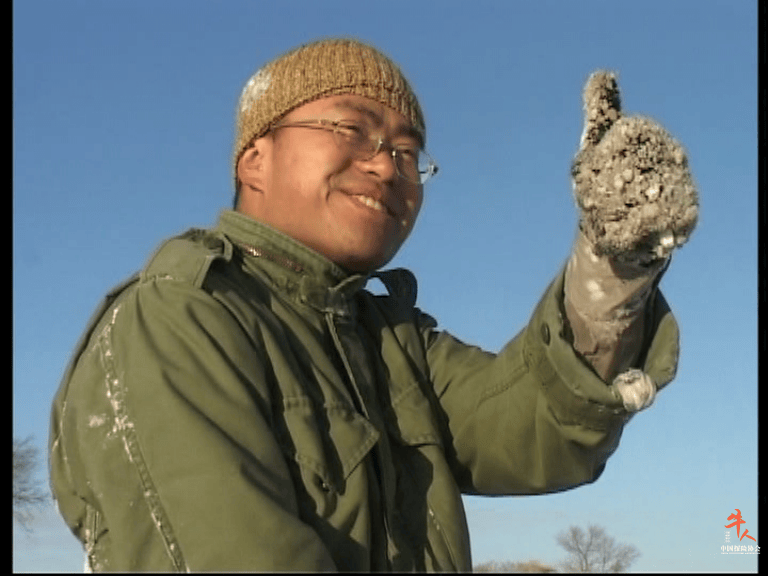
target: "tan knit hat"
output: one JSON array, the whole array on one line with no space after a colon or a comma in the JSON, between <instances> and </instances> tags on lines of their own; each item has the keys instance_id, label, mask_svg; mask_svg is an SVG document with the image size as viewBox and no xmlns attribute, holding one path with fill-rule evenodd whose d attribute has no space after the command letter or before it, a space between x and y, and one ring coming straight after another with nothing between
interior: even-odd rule
<instances>
[{"instance_id":1,"label":"tan knit hat","mask_svg":"<svg viewBox=\"0 0 768 576\"><path fill-rule=\"evenodd\" d=\"M416 97L409 84L396 64L375 48L353 39L324 39L294 49L264 66L251 77L242 91L237 111L234 159L235 183L238 160L251 141L264 135L272 125L293 109L310 101L331 95L350 94L364 96L380 102L404 115L420 133L425 143L426 137L424 118Z\"/></svg>"}]
</instances>

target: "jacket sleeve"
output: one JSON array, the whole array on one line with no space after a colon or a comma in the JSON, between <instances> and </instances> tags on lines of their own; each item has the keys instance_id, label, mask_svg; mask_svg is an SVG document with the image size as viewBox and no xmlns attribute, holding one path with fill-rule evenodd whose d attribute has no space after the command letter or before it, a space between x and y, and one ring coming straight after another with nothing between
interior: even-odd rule
<instances>
[{"instance_id":1,"label":"jacket sleeve","mask_svg":"<svg viewBox=\"0 0 768 576\"><path fill-rule=\"evenodd\" d=\"M211 570L335 570L334 561L316 533L299 519L295 493L285 458L270 426L268 377L258 343L210 294L182 282L157 277L139 285L117 301L98 326L55 403L52 434L51 468L52 486L63 516L84 544L94 568L124 571ZM240 358L252 359L245 366Z\"/></svg>"},{"instance_id":2,"label":"jacket sleeve","mask_svg":"<svg viewBox=\"0 0 768 576\"><path fill-rule=\"evenodd\" d=\"M434 325L426 330L426 349L429 377L440 404L449 440L449 460L463 492L483 494L532 494L563 490L596 480L604 468L606 460L617 448L623 426L630 416L623 407L621 397L613 386L601 380L589 365L574 351L562 304L564 271L560 272L545 293L527 326L496 355L462 343L446 333L434 331ZM658 289L647 310L649 317L641 367L661 389L674 377L679 352L677 324Z\"/></svg>"}]
</instances>

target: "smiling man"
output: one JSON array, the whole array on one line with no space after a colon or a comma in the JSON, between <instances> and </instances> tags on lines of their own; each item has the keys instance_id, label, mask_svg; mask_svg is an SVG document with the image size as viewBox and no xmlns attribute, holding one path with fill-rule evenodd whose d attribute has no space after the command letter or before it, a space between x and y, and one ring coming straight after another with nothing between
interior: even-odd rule
<instances>
[{"instance_id":1,"label":"smiling man","mask_svg":"<svg viewBox=\"0 0 768 576\"><path fill-rule=\"evenodd\" d=\"M324 97L298 106L268 130L267 135L257 138L239 156L237 171L240 188L237 210L284 233L350 271L369 272L386 264L394 255L414 226L422 201L422 182L436 169L422 150L423 137L402 114L382 103L357 95Z\"/></svg>"},{"instance_id":2,"label":"smiling man","mask_svg":"<svg viewBox=\"0 0 768 576\"><path fill-rule=\"evenodd\" d=\"M263 67L246 84L239 102L234 162L235 209L223 212L215 228L194 229L163 244L141 271L110 293L85 332L54 401L50 455L52 488L63 517L84 546L90 567L97 570L379 571L470 570L469 537L460 494L523 495L563 490L596 480L618 444L624 423L674 377L678 352L678 328L656 285L667 262L662 256L642 265L598 256L583 233L568 264L546 290L528 325L496 355L465 344L438 328L435 320L416 307L416 280L405 270L382 271L412 231L422 204L423 186L438 168L425 149L426 129L418 100L397 66L375 49L355 40L322 40L293 50ZM372 275L382 279L389 295L375 296L364 289Z\"/></svg>"}]
</instances>

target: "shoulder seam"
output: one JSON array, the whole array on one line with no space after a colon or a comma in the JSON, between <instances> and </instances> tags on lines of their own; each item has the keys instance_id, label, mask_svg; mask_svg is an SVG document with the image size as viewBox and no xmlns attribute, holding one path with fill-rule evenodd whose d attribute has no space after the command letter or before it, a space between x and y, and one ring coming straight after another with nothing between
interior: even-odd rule
<instances>
[{"instance_id":1,"label":"shoulder seam","mask_svg":"<svg viewBox=\"0 0 768 576\"><path fill-rule=\"evenodd\" d=\"M166 279L186 282L198 288L202 287L213 263L218 260L230 261L232 257L232 245L224 236L201 229L193 228L182 234L167 240L163 243L149 260L141 273L141 280L146 281L152 279Z\"/></svg>"},{"instance_id":2,"label":"shoulder seam","mask_svg":"<svg viewBox=\"0 0 768 576\"><path fill-rule=\"evenodd\" d=\"M112 346L112 329L121 307L117 306L112 313L112 317L99 335L97 345L100 349L104 370L105 383L108 396L115 418L115 427L122 437L128 458L135 467L141 482L146 503L153 522L161 538L170 559L176 570L181 571L187 568L177 540L148 469L136 432L125 405L125 391L121 376L115 365L116 358Z\"/></svg>"}]
</instances>

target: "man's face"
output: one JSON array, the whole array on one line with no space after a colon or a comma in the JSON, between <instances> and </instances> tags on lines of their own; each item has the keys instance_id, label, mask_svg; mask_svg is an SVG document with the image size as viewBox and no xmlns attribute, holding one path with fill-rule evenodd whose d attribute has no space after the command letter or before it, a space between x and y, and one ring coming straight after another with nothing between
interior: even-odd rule
<instances>
[{"instance_id":1,"label":"man's face","mask_svg":"<svg viewBox=\"0 0 768 576\"><path fill-rule=\"evenodd\" d=\"M412 229L421 206L423 186L399 177L390 149L386 146L370 160L357 160L337 144L333 131L300 127L283 127L256 141L255 154L247 150L238 164L238 174L243 184L239 210L252 217L285 233L350 271L365 272L379 268L391 260ZM316 100L292 110L280 123L320 119L335 121L351 121L367 126L373 136L381 136L386 144L397 147L419 144L412 128L403 115L377 102L361 96L341 95Z\"/></svg>"}]
</instances>

